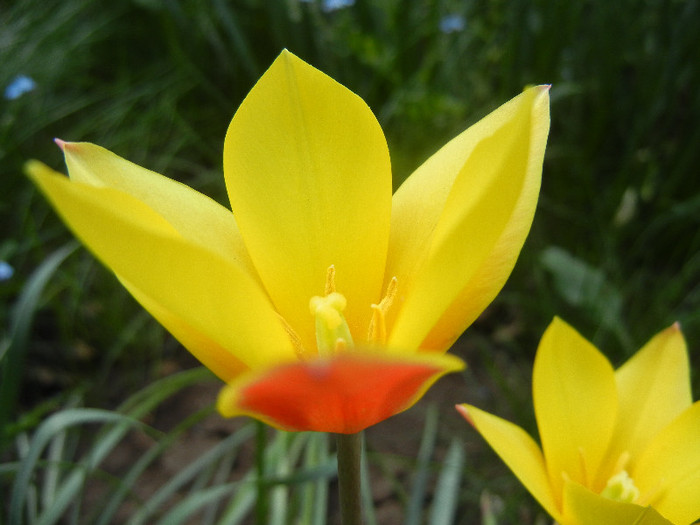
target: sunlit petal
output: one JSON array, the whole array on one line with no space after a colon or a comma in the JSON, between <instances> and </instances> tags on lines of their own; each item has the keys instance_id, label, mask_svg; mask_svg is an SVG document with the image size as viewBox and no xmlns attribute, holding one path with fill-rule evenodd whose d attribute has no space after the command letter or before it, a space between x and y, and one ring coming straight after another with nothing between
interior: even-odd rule
<instances>
[{"instance_id":1,"label":"sunlit petal","mask_svg":"<svg viewBox=\"0 0 700 525\"><path fill-rule=\"evenodd\" d=\"M204 365L221 379L226 382L230 381L239 374L250 369L239 358L212 339L193 327L185 318L174 314L163 307L163 305L153 300L124 279L120 278L122 284L143 307L195 357Z\"/></svg>"},{"instance_id":2,"label":"sunlit petal","mask_svg":"<svg viewBox=\"0 0 700 525\"><path fill-rule=\"evenodd\" d=\"M556 317L543 335L536 355L533 373L533 394L535 411L544 454L555 497L558 501L565 477L587 487L595 478L611 438L617 413L617 396L613 368L602 354L571 327Z\"/></svg>"},{"instance_id":3,"label":"sunlit petal","mask_svg":"<svg viewBox=\"0 0 700 525\"><path fill-rule=\"evenodd\" d=\"M530 88L451 141L410 176L394 196L387 277L397 276L400 289L390 340L390 346L415 348L422 343L423 348L445 350L494 298L510 273L530 227L539 191L542 162L549 124L548 91L546 87Z\"/></svg>"},{"instance_id":4,"label":"sunlit petal","mask_svg":"<svg viewBox=\"0 0 700 525\"><path fill-rule=\"evenodd\" d=\"M457 406L458 410L477 430L535 498L555 519L559 519L559 514L549 482L548 476L542 453L539 447L535 442L522 428L496 416L490 414L470 405L464 404Z\"/></svg>"},{"instance_id":5,"label":"sunlit petal","mask_svg":"<svg viewBox=\"0 0 700 525\"><path fill-rule=\"evenodd\" d=\"M26 167L30 175L73 231L102 262L166 312L187 322L194 330L216 342L220 347L251 367L292 359L295 355L290 340L267 298L254 279L234 261L222 258L216 251L209 251L179 235L165 219L133 196L112 188L91 186L68 179L36 161Z\"/></svg>"},{"instance_id":6,"label":"sunlit petal","mask_svg":"<svg viewBox=\"0 0 700 525\"><path fill-rule=\"evenodd\" d=\"M399 359L380 354L350 352L331 358L291 364L245 374L222 390L218 402L218 409L224 416L251 415L279 428L297 431L310 430L340 433L356 433L412 406L437 379L446 373L461 370L465 364L457 357L449 355L419 356Z\"/></svg>"},{"instance_id":7,"label":"sunlit petal","mask_svg":"<svg viewBox=\"0 0 700 525\"><path fill-rule=\"evenodd\" d=\"M619 412L614 457L625 451L630 454L632 466L634 460L655 435L692 404L689 367L686 344L678 325L674 325L655 336L638 352L616 371L619 405Z\"/></svg>"},{"instance_id":8,"label":"sunlit petal","mask_svg":"<svg viewBox=\"0 0 700 525\"><path fill-rule=\"evenodd\" d=\"M352 333L365 337L371 314L370 304L379 302L388 242L391 199L391 175L387 145L378 122L363 100L329 77L285 51L276 60L251 91L235 114L227 133L224 150L224 169L229 198L241 232L256 267L272 300L280 313L295 329L307 347L314 347L314 320L307 314L309 298L322 293L328 267L335 265L338 289L347 299L346 317Z\"/></svg>"},{"instance_id":9,"label":"sunlit petal","mask_svg":"<svg viewBox=\"0 0 700 525\"><path fill-rule=\"evenodd\" d=\"M631 473L642 494L650 499L649 503L665 516L678 525L688 524L700 518L700 400L692 405L654 437L642 454L635 468Z\"/></svg>"},{"instance_id":10,"label":"sunlit petal","mask_svg":"<svg viewBox=\"0 0 700 525\"><path fill-rule=\"evenodd\" d=\"M217 203L207 196L185 185L128 161L101 147L90 143L73 143L57 141L64 153L71 180L97 187L113 188L128 194L145 204L163 218L183 237L189 241L204 246L209 250L218 251L223 257L235 259L254 275L254 271L231 211Z\"/></svg>"},{"instance_id":11,"label":"sunlit petal","mask_svg":"<svg viewBox=\"0 0 700 525\"><path fill-rule=\"evenodd\" d=\"M564 485L563 504L563 510L564 518L560 521L561 525L675 525L652 508L629 503L624 503L611 500L594 493L577 483L569 481Z\"/></svg>"}]
</instances>

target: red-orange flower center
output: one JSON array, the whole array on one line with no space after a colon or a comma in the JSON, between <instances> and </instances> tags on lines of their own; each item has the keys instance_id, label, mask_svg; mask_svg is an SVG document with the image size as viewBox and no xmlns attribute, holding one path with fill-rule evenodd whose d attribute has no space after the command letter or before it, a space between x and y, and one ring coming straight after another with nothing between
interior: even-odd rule
<instances>
[{"instance_id":1,"label":"red-orange flower center","mask_svg":"<svg viewBox=\"0 0 700 525\"><path fill-rule=\"evenodd\" d=\"M241 412L262 415L264 420L284 429L297 430L316 430L340 433L353 433L358 432L387 418L406 408L423 392L433 377L446 371L434 365L413 363L408 367L406 363L379 359L368 360L365 356L346 353L329 360L321 360L311 363L295 363L278 367L268 373L263 380L247 385L239 391L238 406Z\"/></svg>"}]
</instances>

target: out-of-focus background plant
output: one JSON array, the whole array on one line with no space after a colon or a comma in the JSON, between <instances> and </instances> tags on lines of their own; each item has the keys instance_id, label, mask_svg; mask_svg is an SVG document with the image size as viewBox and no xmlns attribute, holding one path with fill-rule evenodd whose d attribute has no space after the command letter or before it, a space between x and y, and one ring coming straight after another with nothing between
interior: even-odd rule
<instances>
[{"instance_id":1,"label":"out-of-focus background plant","mask_svg":"<svg viewBox=\"0 0 700 525\"><path fill-rule=\"evenodd\" d=\"M208 374L187 370L195 363L73 239L22 173L23 161L36 157L63 171L61 154L51 139L96 142L133 161L184 182L225 203L226 197L220 173L223 135L236 107L284 46L364 97L388 134L396 186L441 144L532 83L552 83L552 125L537 216L516 270L498 299L454 347L472 366L410 412L369 431L367 438L376 512L368 517L383 523L536 523L543 513L452 408L454 402L473 402L533 430L528 381L537 340L555 313L568 320L618 364L662 328L679 320L689 342L697 379L700 318L700 2L689 0L552 1L540 0L401 1L397 0L164 0L100 1L16 0L0 4L0 408L0 496L33 523L155 523L155 515L168 524L195 514L200 523L236 523L251 516L279 523L323 523L334 469L324 437L257 432L246 422L229 425L210 415L215 389ZM183 462L176 454L207 433L201 452ZM168 461L178 464L175 477L161 473ZM420 427L406 423L413 412Z\"/></svg>"}]
</instances>

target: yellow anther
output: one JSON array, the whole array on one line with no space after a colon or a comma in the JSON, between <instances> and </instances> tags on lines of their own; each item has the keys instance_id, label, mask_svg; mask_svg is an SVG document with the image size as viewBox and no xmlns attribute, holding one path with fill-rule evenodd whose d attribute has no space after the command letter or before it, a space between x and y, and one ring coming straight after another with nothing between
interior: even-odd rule
<instances>
[{"instance_id":1,"label":"yellow anther","mask_svg":"<svg viewBox=\"0 0 700 525\"><path fill-rule=\"evenodd\" d=\"M382 299L379 304L371 304L372 316L369 327L368 336L368 342L382 345L386 343L387 332L386 331L386 313L391 306L396 295L397 287L397 278L393 276L387 287L387 291L385 295Z\"/></svg>"},{"instance_id":2,"label":"yellow anther","mask_svg":"<svg viewBox=\"0 0 700 525\"><path fill-rule=\"evenodd\" d=\"M393 303L394 299L396 295L398 282L397 278L394 276L390 281L387 287L386 294L380 302L379 306L385 312L390 308Z\"/></svg>"},{"instance_id":3,"label":"yellow anther","mask_svg":"<svg viewBox=\"0 0 700 525\"><path fill-rule=\"evenodd\" d=\"M625 469L620 472L609 479L605 487L601 493L602 496L615 501L626 503L632 503L636 502L640 495L639 489L635 486L634 482Z\"/></svg>"},{"instance_id":4,"label":"yellow anther","mask_svg":"<svg viewBox=\"0 0 700 525\"><path fill-rule=\"evenodd\" d=\"M324 294L327 296L336 291L335 284L335 269L334 265L328 266Z\"/></svg>"}]
</instances>

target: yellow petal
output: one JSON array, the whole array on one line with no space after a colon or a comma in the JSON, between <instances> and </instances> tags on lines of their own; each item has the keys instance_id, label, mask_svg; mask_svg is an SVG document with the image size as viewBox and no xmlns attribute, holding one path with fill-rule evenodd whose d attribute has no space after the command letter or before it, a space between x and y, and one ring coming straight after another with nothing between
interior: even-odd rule
<instances>
[{"instance_id":1,"label":"yellow petal","mask_svg":"<svg viewBox=\"0 0 700 525\"><path fill-rule=\"evenodd\" d=\"M619 405L618 427L616 431L615 456L625 451L630 454L631 460L630 467L634 464L634 460L655 435L692 404L692 397L690 385L690 375L686 345L679 326L675 324L654 337L638 352L616 371Z\"/></svg>"},{"instance_id":2,"label":"yellow petal","mask_svg":"<svg viewBox=\"0 0 700 525\"><path fill-rule=\"evenodd\" d=\"M577 483L569 481L564 486L563 509L564 518L560 521L561 525L674 525L652 508L629 503L622 503L611 500L594 493Z\"/></svg>"},{"instance_id":3,"label":"yellow petal","mask_svg":"<svg viewBox=\"0 0 700 525\"><path fill-rule=\"evenodd\" d=\"M634 470L630 473L641 492L641 498L648 497L649 503L666 517L678 525L689 524L700 518L700 400L686 410L664 429L657 434L642 454Z\"/></svg>"},{"instance_id":4,"label":"yellow petal","mask_svg":"<svg viewBox=\"0 0 700 525\"><path fill-rule=\"evenodd\" d=\"M340 354L328 359L320 358L283 365L246 374L222 389L217 405L223 416L250 415L278 428L294 431L316 431L338 433L356 433L412 406L435 381L446 373L461 370L465 365L460 359L450 355L411 356L398 358L372 352L353 351Z\"/></svg>"},{"instance_id":5,"label":"yellow petal","mask_svg":"<svg viewBox=\"0 0 700 525\"><path fill-rule=\"evenodd\" d=\"M249 367L232 353L224 348L218 343L195 328L184 318L168 310L122 278L119 279L122 284L143 307L195 357L205 366L225 382L229 382L242 373L248 371Z\"/></svg>"},{"instance_id":6,"label":"yellow petal","mask_svg":"<svg viewBox=\"0 0 700 525\"><path fill-rule=\"evenodd\" d=\"M313 296L323 294L328 266L335 265L337 290L348 299L345 315L354 338L365 338L371 314L370 304L379 302L388 241L391 199L391 172L386 142L375 116L360 98L324 74L285 50L257 83L238 109L229 127L224 146L224 170L230 201L243 238L270 297L280 313L296 331L308 348L314 348L314 323L308 312L308 301Z\"/></svg>"},{"instance_id":7,"label":"yellow petal","mask_svg":"<svg viewBox=\"0 0 700 525\"><path fill-rule=\"evenodd\" d=\"M547 467L557 502L559 503L564 477L588 487L596 477L613 432L617 411L617 398L614 371L607 359L592 345L562 320L555 318L543 335L535 359L533 375L533 393L535 412Z\"/></svg>"},{"instance_id":8,"label":"yellow petal","mask_svg":"<svg viewBox=\"0 0 700 525\"><path fill-rule=\"evenodd\" d=\"M521 428L514 424L469 405L463 404L457 406L458 411L466 418L483 437L535 498L555 520L559 520L560 516L550 485L542 453L539 447L529 435Z\"/></svg>"},{"instance_id":9,"label":"yellow petal","mask_svg":"<svg viewBox=\"0 0 700 525\"><path fill-rule=\"evenodd\" d=\"M267 298L253 278L234 261L222 258L216 251L209 251L179 235L166 220L142 202L128 194L112 188L91 186L70 180L35 161L28 164L27 171L64 220L87 247L109 268L151 300L156 302L162 310L187 322L193 329L214 341L223 349L252 368L295 357L290 340ZM220 376L227 373L215 370Z\"/></svg>"},{"instance_id":10,"label":"yellow petal","mask_svg":"<svg viewBox=\"0 0 700 525\"><path fill-rule=\"evenodd\" d=\"M394 308L396 315L390 337L390 346L413 349L422 343L423 348L445 350L494 298L510 273L530 227L539 192L543 156L549 125L548 89L543 86L529 89L480 121L447 144L407 179L394 196L387 277L397 276L399 285L398 299Z\"/></svg>"},{"instance_id":11,"label":"yellow petal","mask_svg":"<svg viewBox=\"0 0 700 525\"><path fill-rule=\"evenodd\" d=\"M97 187L110 187L126 193L145 204L161 216L182 236L192 242L218 252L224 257L234 259L240 263L254 275L255 273L241 238L233 215L230 211L203 194L183 184L137 165L99 146L88 143L69 143L57 141L64 152L71 180Z\"/></svg>"}]
</instances>

